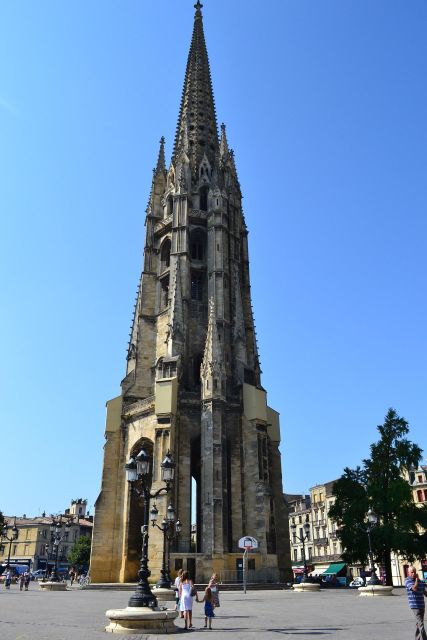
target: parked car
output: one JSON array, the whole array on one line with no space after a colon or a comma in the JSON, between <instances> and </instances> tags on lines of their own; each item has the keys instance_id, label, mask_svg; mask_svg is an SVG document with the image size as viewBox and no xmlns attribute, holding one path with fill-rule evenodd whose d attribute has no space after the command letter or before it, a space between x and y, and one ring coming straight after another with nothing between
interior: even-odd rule
<instances>
[{"instance_id":1,"label":"parked car","mask_svg":"<svg viewBox=\"0 0 427 640\"><path fill-rule=\"evenodd\" d=\"M348 586L350 587L348 588L358 588L364 586L364 579L361 577L357 577L353 579Z\"/></svg>"}]
</instances>

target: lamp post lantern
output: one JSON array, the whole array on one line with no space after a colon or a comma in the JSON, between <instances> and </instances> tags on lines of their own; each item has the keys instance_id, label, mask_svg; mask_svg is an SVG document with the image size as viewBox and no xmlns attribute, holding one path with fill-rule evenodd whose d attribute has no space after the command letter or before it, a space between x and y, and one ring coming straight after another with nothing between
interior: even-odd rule
<instances>
[{"instance_id":1,"label":"lamp post lantern","mask_svg":"<svg viewBox=\"0 0 427 640\"><path fill-rule=\"evenodd\" d=\"M16 517L15 515L13 526L11 526L7 521L3 526L0 535L1 540L7 540L9 543L9 547L7 563L7 567L11 566L10 565L10 561L12 545L13 542L16 541L19 535L19 531L16 525ZM11 532L9 536L8 535L9 530Z\"/></svg>"},{"instance_id":2,"label":"lamp post lantern","mask_svg":"<svg viewBox=\"0 0 427 640\"><path fill-rule=\"evenodd\" d=\"M173 537L181 531L181 524L179 520L175 521L175 512L172 504L169 504L166 515L159 526L156 522L158 513L158 511L155 504L150 512L152 525L153 527L157 527L163 534L163 553L162 560L161 577L155 587L170 589L171 585L170 566L170 543Z\"/></svg>"},{"instance_id":3,"label":"lamp post lantern","mask_svg":"<svg viewBox=\"0 0 427 640\"><path fill-rule=\"evenodd\" d=\"M62 514L58 517L51 517L53 518L49 526L50 530L50 545L46 545L47 563L48 567L48 563L49 551L54 559L54 566L50 580L52 582L59 582L58 573L59 544L65 539L71 526L68 520L64 523L62 519Z\"/></svg>"},{"instance_id":4,"label":"lamp post lantern","mask_svg":"<svg viewBox=\"0 0 427 640\"><path fill-rule=\"evenodd\" d=\"M150 487L150 457L143 448L135 458L131 458L125 466L126 476L130 486L130 490L144 499L143 522L141 529L143 539L142 544L142 554L138 576L139 581L135 592L129 600L129 607L149 607L154 609L157 605L157 600L149 586L148 579L151 573L148 567L148 561L149 519L154 525L157 518L158 512L155 504L150 512L150 500L169 492L174 478L175 464L169 451L161 464L161 478L166 486L159 489L151 494ZM165 550L163 553L165 566ZM162 579L163 577L163 566L162 567Z\"/></svg>"},{"instance_id":5,"label":"lamp post lantern","mask_svg":"<svg viewBox=\"0 0 427 640\"><path fill-rule=\"evenodd\" d=\"M381 583L376 574L373 555L371 539L371 532L375 527L378 521L378 517L372 509L370 508L367 513L367 525L366 532L368 536L369 554L371 576L367 584L370 585L377 585L381 584Z\"/></svg>"},{"instance_id":6,"label":"lamp post lantern","mask_svg":"<svg viewBox=\"0 0 427 640\"><path fill-rule=\"evenodd\" d=\"M303 568L302 582L306 582L308 577L308 572L306 559L305 548L305 542L309 540L310 528L309 517L307 513L306 520L303 525L304 533L302 536L296 535L297 526L294 521L291 527L292 535L302 543Z\"/></svg>"}]
</instances>

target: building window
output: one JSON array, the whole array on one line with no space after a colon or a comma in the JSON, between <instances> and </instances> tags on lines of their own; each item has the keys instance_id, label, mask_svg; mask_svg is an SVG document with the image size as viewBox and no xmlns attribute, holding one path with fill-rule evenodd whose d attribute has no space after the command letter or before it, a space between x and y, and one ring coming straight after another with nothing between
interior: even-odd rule
<instances>
[{"instance_id":1,"label":"building window","mask_svg":"<svg viewBox=\"0 0 427 640\"><path fill-rule=\"evenodd\" d=\"M170 267L170 259L171 243L169 239L168 239L163 242L161 249L161 272Z\"/></svg>"},{"instance_id":2,"label":"building window","mask_svg":"<svg viewBox=\"0 0 427 640\"><path fill-rule=\"evenodd\" d=\"M183 568L183 559L181 558L175 558L174 565L175 571L178 571Z\"/></svg>"},{"instance_id":3,"label":"building window","mask_svg":"<svg viewBox=\"0 0 427 640\"><path fill-rule=\"evenodd\" d=\"M203 187L200 191L200 210L205 211L209 210L208 209L208 187Z\"/></svg>"},{"instance_id":4,"label":"building window","mask_svg":"<svg viewBox=\"0 0 427 640\"><path fill-rule=\"evenodd\" d=\"M29 555L29 544L25 544L24 547L24 554L22 554L26 556Z\"/></svg>"},{"instance_id":5,"label":"building window","mask_svg":"<svg viewBox=\"0 0 427 640\"><path fill-rule=\"evenodd\" d=\"M203 282L201 278L195 275L193 275L191 281L191 299L194 300L201 302L203 299Z\"/></svg>"},{"instance_id":6,"label":"building window","mask_svg":"<svg viewBox=\"0 0 427 640\"><path fill-rule=\"evenodd\" d=\"M422 475L418 475L418 483L422 483L423 481Z\"/></svg>"},{"instance_id":7,"label":"building window","mask_svg":"<svg viewBox=\"0 0 427 640\"><path fill-rule=\"evenodd\" d=\"M417 490L417 498L419 502L423 502L423 491L421 490Z\"/></svg>"},{"instance_id":8,"label":"building window","mask_svg":"<svg viewBox=\"0 0 427 640\"><path fill-rule=\"evenodd\" d=\"M298 550L296 549L293 550L294 557L294 561L297 561L298 555Z\"/></svg>"},{"instance_id":9,"label":"building window","mask_svg":"<svg viewBox=\"0 0 427 640\"><path fill-rule=\"evenodd\" d=\"M310 561L312 558L312 549L310 546L308 549L308 557Z\"/></svg>"},{"instance_id":10,"label":"building window","mask_svg":"<svg viewBox=\"0 0 427 640\"><path fill-rule=\"evenodd\" d=\"M250 570L254 571L255 569L255 559L248 559L248 570Z\"/></svg>"},{"instance_id":11,"label":"building window","mask_svg":"<svg viewBox=\"0 0 427 640\"><path fill-rule=\"evenodd\" d=\"M171 216L173 212L173 200L172 196L169 196L167 200L167 206L166 210L167 216Z\"/></svg>"},{"instance_id":12,"label":"building window","mask_svg":"<svg viewBox=\"0 0 427 640\"><path fill-rule=\"evenodd\" d=\"M195 229L197 230L192 231L190 237L190 254L192 260L200 261L204 260L205 250L205 234L199 229Z\"/></svg>"},{"instance_id":13,"label":"building window","mask_svg":"<svg viewBox=\"0 0 427 640\"><path fill-rule=\"evenodd\" d=\"M167 308L169 303L169 276L162 278L161 283L160 281L161 287L161 293L160 306L161 310L163 310Z\"/></svg>"}]
</instances>

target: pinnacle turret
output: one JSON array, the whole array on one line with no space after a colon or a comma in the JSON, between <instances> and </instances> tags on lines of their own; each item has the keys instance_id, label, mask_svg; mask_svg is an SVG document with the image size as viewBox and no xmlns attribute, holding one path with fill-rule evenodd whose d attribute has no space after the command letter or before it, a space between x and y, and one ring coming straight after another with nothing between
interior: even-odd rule
<instances>
[{"instance_id":1,"label":"pinnacle turret","mask_svg":"<svg viewBox=\"0 0 427 640\"><path fill-rule=\"evenodd\" d=\"M157 175L161 172L166 170L165 153L164 144L165 146L165 138L162 136L160 140L160 145L157 163L156 167L153 174Z\"/></svg>"},{"instance_id":2,"label":"pinnacle turret","mask_svg":"<svg viewBox=\"0 0 427 640\"><path fill-rule=\"evenodd\" d=\"M195 12L193 33L188 57L183 91L172 159L176 160L180 153L185 149L190 161L193 171L196 171L205 152L209 160L213 165L218 144L216 117L209 63L204 34L201 9L203 5L198 1L195 5ZM188 150L184 148L188 145Z\"/></svg>"},{"instance_id":3,"label":"pinnacle turret","mask_svg":"<svg viewBox=\"0 0 427 640\"><path fill-rule=\"evenodd\" d=\"M228 144L226 133L226 127L224 123L222 123L221 126L220 150L220 154L221 158L225 159L229 153L229 149Z\"/></svg>"}]
</instances>

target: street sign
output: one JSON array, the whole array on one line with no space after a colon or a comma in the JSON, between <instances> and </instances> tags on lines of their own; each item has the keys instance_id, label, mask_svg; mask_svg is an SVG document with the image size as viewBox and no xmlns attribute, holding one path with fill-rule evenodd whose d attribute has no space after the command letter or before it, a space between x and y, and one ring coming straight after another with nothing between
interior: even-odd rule
<instances>
[{"instance_id":1,"label":"street sign","mask_svg":"<svg viewBox=\"0 0 427 640\"><path fill-rule=\"evenodd\" d=\"M254 537L248 536L244 536L246 537L241 538L238 543L239 548L242 549L249 551L253 549L257 549L258 547L258 542Z\"/></svg>"}]
</instances>

